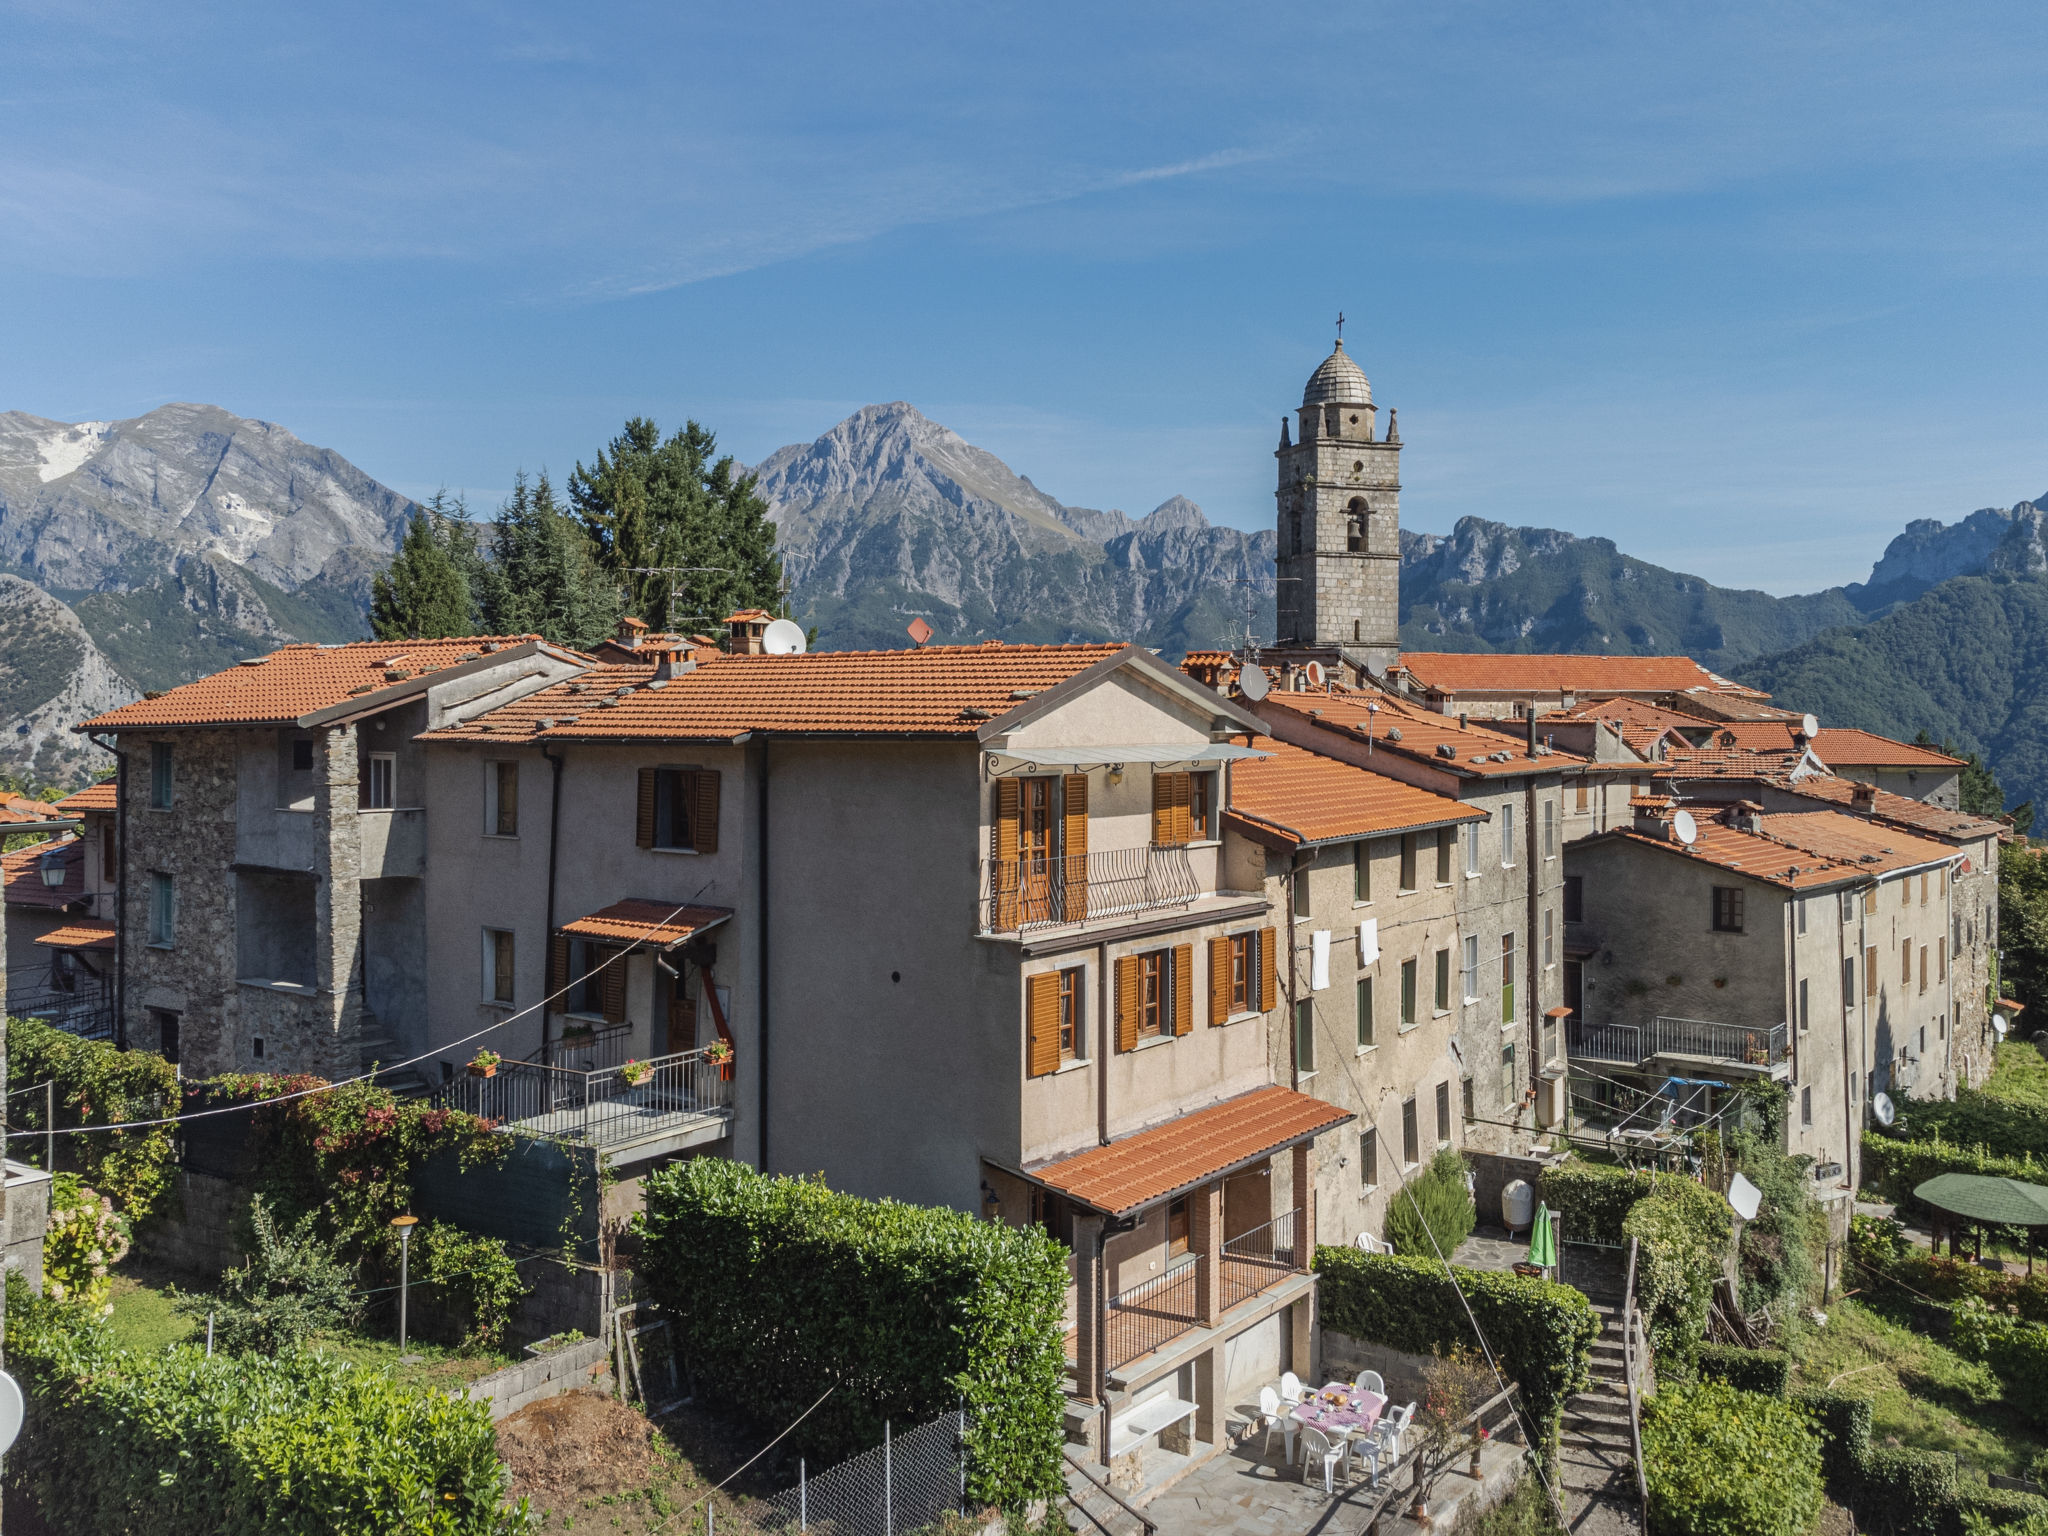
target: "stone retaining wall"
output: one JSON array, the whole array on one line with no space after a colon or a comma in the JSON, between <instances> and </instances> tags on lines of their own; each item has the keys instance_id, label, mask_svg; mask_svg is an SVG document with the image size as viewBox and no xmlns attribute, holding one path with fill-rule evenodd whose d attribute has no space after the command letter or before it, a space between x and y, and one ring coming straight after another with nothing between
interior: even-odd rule
<instances>
[{"instance_id":1,"label":"stone retaining wall","mask_svg":"<svg viewBox=\"0 0 2048 1536\"><path fill-rule=\"evenodd\" d=\"M494 1421L503 1419L531 1402L539 1401L579 1387L609 1392L614 1388L607 1348L602 1339L592 1338L520 1363L470 1383L465 1394L469 1400L487 1402Z\"/></svg>"}]
</instances>

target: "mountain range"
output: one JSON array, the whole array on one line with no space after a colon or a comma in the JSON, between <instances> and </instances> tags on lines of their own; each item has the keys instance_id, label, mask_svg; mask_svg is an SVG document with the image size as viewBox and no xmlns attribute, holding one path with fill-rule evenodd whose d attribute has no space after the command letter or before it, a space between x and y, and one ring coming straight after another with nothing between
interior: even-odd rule
<instances>
[{"instance_id":1,"label":"mountain range","mask_svg":"<svg viewBox=\"0 0 2048 1536\"><path fill-rule=\"evenodd\" d=\"M72 424L0 413L0 701L16 728L0 741L0 764L48 780L75 781L95 756L64 728L80 715L295 639L329 641L363 636L370 576L389 561L414 505L332 451L306 444L284 428L203 405L174 404L127 421ZM1447 535L1403 530L1401 640L1410 649L1686 653L1842 723L1910 736L1918 728L1983 752L2017 795L2048 790L2048 718L2035 721L2031 701L2048 669L2048 546L2043 510L2028 502L1944 522L1916 520L1891 542L1865 582L1794 597L1725 588L1624 555L1612 541L1464 517ZM865 407L812 442L782 448L754 468L785 559L793 611L831 649L900 647L912 619L924 618L945 642L1135 639L1170 656L1272 633L1275 533L1213 525L1195 503L1175 495L1142 517L1064 504L959 435L899 402ZM1955 645L1958 623L1985 644Z\"/></svg>"}]
</instances>

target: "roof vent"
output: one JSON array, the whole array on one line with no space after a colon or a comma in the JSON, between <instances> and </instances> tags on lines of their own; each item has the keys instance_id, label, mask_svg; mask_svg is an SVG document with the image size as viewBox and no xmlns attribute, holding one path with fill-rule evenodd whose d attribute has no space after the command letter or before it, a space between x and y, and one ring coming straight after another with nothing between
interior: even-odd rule
<instances>
[{"instance_id":1,"label":"roof vent","mask_svg":"<svg viewBox=\"0 0 2048 1536\"><path fill-rule=\"evenodd\" d=\"M1441 743L1435 748L1438 756L1447 759L1456 759L1456 748L1450 743Z\"/></svg>"},{"instance_id":2,"label":"roof vent","mask_svg":"<svg viewBox=\"0 0 2048 1536\"><path fill-rule=\"evenodd\" d=\"M1385 739L1390 742L1398 743L1403 740L1403 733L1399 727L1390 727L1385 734Z\"/></svg>"},{"instance_id":3,"label":"roof vent","mask_svg":"<svg viewBox=\"0 0 2048 1536\"><path fill-rule=\"evenodd\" d=\"M243 658L238 661L236 665L245 666L254 666L261 665L269 658L265 657L253 657L251 658Z\"/></svg>"},{"instance_id":4,"label":"roof vent","mask_svg":"<svg viewBox=\"0 0 2048 1536\"><path fill-rule=\"evenodd\" d=\"M553 717L542 717L536 723L536 729L544 731L552 728L556 722Z\"/></svg>"},{"instance_id":5,"label":"roof vent","mask_svg":"<svg viewBox=\"0 0 2048 1536\"><path fill-rule=\"evenodd\" d=\"M968 720L987 720L993 718L993 711L977 706L966 706L961 711L961 717Z\"/></svg>"}]
</instances>

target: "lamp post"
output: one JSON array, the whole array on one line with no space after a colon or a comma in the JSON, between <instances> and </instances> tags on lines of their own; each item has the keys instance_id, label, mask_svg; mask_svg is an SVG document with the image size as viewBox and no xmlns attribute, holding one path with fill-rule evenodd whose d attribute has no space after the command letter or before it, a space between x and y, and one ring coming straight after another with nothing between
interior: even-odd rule
<instances>
[{"instance_id":1,"label":"lamp post","mask_svg":"<svg viewBox=\"0 0 2048 1536\"><path fill-rule=\"evenodd\" d=\"M417 1222L417 1217L407 1214L393 1218L391 1225L397 1229L401 1244L401 1269L398 1343L401 1353L401 1364L409 1359L405 1353L407 1337L409 1286L409 1242L412 1228Z\"/></svg>"}]
</instances>

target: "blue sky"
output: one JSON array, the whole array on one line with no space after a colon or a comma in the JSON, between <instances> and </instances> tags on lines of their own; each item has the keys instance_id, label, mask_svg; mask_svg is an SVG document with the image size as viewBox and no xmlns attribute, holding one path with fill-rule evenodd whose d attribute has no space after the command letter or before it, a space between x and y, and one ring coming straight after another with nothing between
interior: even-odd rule
<instances>
[{"instance_id":1,"label":"blue sky","mask_svg":"<svg viewBox=\"0 0 2048 1536\"><path fill-rule=\"evenodd\" d=\"M414 495L446 483L488 506L520 466L564 472L634 413L704 420L743 461L815 436L863 402L906 398L1068 502L1143 511L1178 492L1242 526L1271 520L1271 441L1344 309L1350 346L1403 421L1406 524L1443 531L1464 514L1574 530L1723 583L1795 592L1859 578L1900 525L2048 492L2043 351L2048 49L2040 7L1369 4L1346 6L951 4L719 6L0 4L0 405L66 420L125 417L182 398L281 422Z\"/></svg>"}]
</instances>

